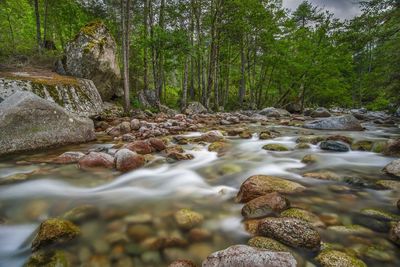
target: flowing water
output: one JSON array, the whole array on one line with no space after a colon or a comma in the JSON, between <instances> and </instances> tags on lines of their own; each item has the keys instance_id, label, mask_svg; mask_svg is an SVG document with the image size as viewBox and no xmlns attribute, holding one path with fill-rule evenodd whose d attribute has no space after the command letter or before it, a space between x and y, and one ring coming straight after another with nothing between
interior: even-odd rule
<instances>
[{"instance_id":1,"label":"flowing water","mask_svg":"<svg viewBox=\"0 0 400 267\"><path fill-rule=\"evenodd\" d=\"M399 214L394 204L400 197L400 193L388 190L378 190L374 184L378 179L389 179L380 170L394 159L370 152L351 151L346 153L333 153L320 150L317 145L312 145L310 149L300 150L295 149L297 137L313 131L292 127L274 127L282 136L271 140L259 140L256 134L250 139L228 138L233 145L231 150L222 157L217 157L216 153L207 151L207 146L200 144L184 145L185 149L195 156L194 160L169 163L157 154L152 162L144 168L125 174L110 170L83 171L72 165L57 165L44 162L50 158L67 151L83 151L104 147L110 148L114 144L106 139L102 142L66 147L50 151L9 157L0 161L0 182L11 176L22 179L18 182L0 185L0 218L6 222L0 225L0 266L22 266L30 256L30 245L39 223L47 218L60 216L72 208L88 204L96 206L100 212L99 217L81 224L82 238L62 248L74 266L164 266L178 258L190 259L199 264L208 254L235 244L245 244L250 236L244 229L240 212L242 205L235 203L233 199L243 181L251 175L260 174L279 176L299 182L308 188L304 193L287 196L293 206L305 208L322 217L336 218L340 225L359 224L358 211L363 208L380 208L386 211ZM387 233L373 232L360 236L349 234L341 235L325 228L319 228L323 241L338 244L357 254L370 266L400 266L400 249L387 240ZM204 215L205 219L201 227L212 235L197 242L189 238L189 233L178 229L172 215L181 208L189 208ZM358 140L383 141L400 135L399 128L381 128L368 124L365 132L334 132L314 131L320 135L342 134ZM139 244L152 237L176 237L190 241L180 247L167 248L163 250L151 250ZM333 172L346 178L346 182L323 181L302 177L303 173L323 170ZM138 218L149 218L143 224L137 241L127 238L125 232L131 217ZM289 152L269 152L260 148L267 143L278 143L294 149ZM316 154L319 159L317 164L306 165L300 161L307 154ZM312 262L315 254L296 251L306 261ZM267 128L264 126L250 125L254 131ZM342 190L332 185L349 186ZM189 133L193 136L200 133Z\"/></svg>"}]
</instances>

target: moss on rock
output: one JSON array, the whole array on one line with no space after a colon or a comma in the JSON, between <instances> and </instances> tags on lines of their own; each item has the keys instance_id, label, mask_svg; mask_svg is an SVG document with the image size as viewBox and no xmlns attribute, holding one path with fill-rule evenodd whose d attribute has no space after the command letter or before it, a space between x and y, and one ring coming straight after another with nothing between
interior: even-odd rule
<instances>
[{"instance_id":1,"label":"moss on rock","mask_svg":"<svg viewBox=\"0 0 400 267\"><path fill-rule=\"evenodd\" d=\"M268 145L264 145L263 148L264 150L273 151L278 151L282 152L285 151L289 151L289 150L286 146L279 144L266 144Z\"/></svg>"},{"instance_id":2,"label":"moss on rock","mask_svg":"<svg viewBox=\"0 0 400 267\"><path fill-rule=\"evenodd\" d=\"M349 255L343 252L335 250L328 250L330 249L322 251L316 258L316 261L324 267L345 267L343 266L350 267L367 267L367 265L362 261L355 257Z\"/></svg>"}]
</instances>

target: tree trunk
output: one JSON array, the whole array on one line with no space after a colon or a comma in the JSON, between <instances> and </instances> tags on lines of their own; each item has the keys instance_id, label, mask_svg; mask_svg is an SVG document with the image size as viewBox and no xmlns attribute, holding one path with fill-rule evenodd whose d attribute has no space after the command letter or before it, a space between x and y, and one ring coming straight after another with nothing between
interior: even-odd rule
<instances>
[{"instance_id":1,"label":"tree trunk","mask_svg":"<svg viewBox=\"0 0 400 267\"><path fill-rule=\"evenodd\" d=\"M158 47L158 53L157 51L158 59L158 79L157 83L158 99L161 103L162 98L164 81L164 65L163 67L164 61L163 48L163 44L159 43L157 49ZM160 8L159 21L159 26L162 31L164 30L165 25L164 9L165 11L165 0L161 0Z\"/></svg>"},{"instance_id":2,"label":"tree trunk","mask_svg":"<svg viewBox=\"0 0 400 267\"><path fill-rule=\"evenodd\" d=\"M246 65L244 46L243 37L242 37L240 50L241 56L241 77L239 91L239 103L240 107L243 107L244 100L246 92L246 88L245 69L245 63Z\"/></svg>"},{"instance_id":3,"label":"tree trunk","mask_svg":"<svg viewBox=\"0 0 400 267\"><path fill-rule=\"evenodd\" d=\"M124 98L124 109L125 113L128 113L130 108L129 87L129 48L130 44L129 40L130 26L130 0L122 0L121 17L122 24L123 50L123 76Z\"/></svg>"},{"instance_id":4,"label":"tree trunk","mask_svg":"<svg viewBox=\"0 0 400 267\"><path fill-rule=\"evenodd\" d=\"M47 36L48 20L48 10L49 0L45 0L45 6L44 21L44 25L43 42L43 47L46 48L47 48Z\"/></svg>"},{"instance_id":5,"label":"tree trunk","mask_svg":"<svg viewBox=\"0 0 400 267\"><path fill-rule=\"evenodd\" d=\"M189 58L187 57L185 58L184 71L183 78L182 91L181 108L181 110L184 110L187 106L187 100L188 84L188 80Z\"/></svg>"},{"instance_id":6,"label":"tree trunk","mask_svg":"<svg viewBox=\"0 0 400 267\"><path fill-rule=\"evenodd\" d=\"M144 18L143 22L144 26L144 34L143 39L144 39L143 58L144 73L143 75L144 91L147 91L148 89L148 67L147 50L147 46L148 26L148 20L149 0L145 0L144 7L144 15L143 13Z\"/></svg>"},{"instance_id":7,"label":"tree trunk","mask_svg":"<svg viewBox=\"0 0 400 267\"><path fill-rule=\"evenodd\" d=\"M36 25L37 44L38 52L41 53L42 48L41 31L40 18L39 9L39 5L38 0L34 0L34 7L35 11Z\"/></svg>"}]
</instances>

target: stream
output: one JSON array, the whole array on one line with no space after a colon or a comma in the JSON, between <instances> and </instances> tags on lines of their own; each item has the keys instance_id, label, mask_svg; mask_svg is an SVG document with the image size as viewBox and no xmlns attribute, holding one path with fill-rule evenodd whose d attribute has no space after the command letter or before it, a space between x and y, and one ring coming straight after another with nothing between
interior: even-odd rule
<instances>
[{"instance_id":1,"label":"stream","mask_svg":"<svg viewBox=\"0 0 400 267\"><path fill-rule=\"evenodd\" d=\"M280 133L279 137L269 140L260 140L255 133L251 139L241 139L237 137L226 137L233 146L224 156L218 157L216 153L207 151L208 144L189 144L182 147L195 156L193 160L170 163L157 154L146 167L125 174L112 170L83 171L73 165L48 164L46 160L68 151L86 151L105 147L112 150L113 142L106 138L101 138L95 143L69 146L51 150L5 157L0 162L0 182L9 177L15 177L21 181L0 184L0 217L5 223L0 225L0 267L14 267L23 266L31 256L30 246L37 228L42 220L63 215L67 210L84 205L93 205L100 211L98 216L81 224L82 237L63 248L72 266L166 266L174 260L185 258L200 264L209 254L236 244L246 244L251 236L246 232L241 214L242 204L235 203L234 198L241 184L250 176L260 174L282 177L300 183L308 189L304 192L286 196L293 206L309 210L331 225L349 225L365 223L358 216L362 208L377 208L396 214L400 214L395 205L400 197L400 193L393 190L381 190L374 183L379 180L391 178L381 172L382 168L395 159L378 153L357 151L338 153L321 150L318 145L313 145L308 149L295 149L297 138L306 134L331 135L339 134L358 140L382 141L400 136L400 129L382 127L372 124L364 125L367 131L359 132L314 131L296 127L247 125L252 132L262 129L272 129ZM362 235L332 231L326 227L318 227L322 240L351 251L370 266L400 266L400 249L387 239L387 232L371 231ZM205 216L200 237L179 229L174 221L173 213L182 208L188 208ZM174 237L187 243L158 250L142 245L158 237ZM305 178L302 173L329 171L346 178L340 182ZM294 249L300 266L313 266L316 254ZM287 152L275 152L263 150L263 146L270 143L282 144L291 150ZM301 161L306 154L312 154L318 157L317 163L307 165ZM140 226L127 237L126 230L132 221L139 221ZM199 132L191 132L185 136L198 136Z\"/></svg>"}]
</instances>

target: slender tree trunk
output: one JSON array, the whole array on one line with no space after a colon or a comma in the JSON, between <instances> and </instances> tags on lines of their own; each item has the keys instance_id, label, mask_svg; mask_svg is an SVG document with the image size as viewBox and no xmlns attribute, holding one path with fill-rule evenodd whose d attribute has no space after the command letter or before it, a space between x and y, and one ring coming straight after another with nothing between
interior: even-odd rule
<instances>
[{"instance_id":1,"label":"slender tree trunk","mask_svg":"<svg viewBox=\"0 0 400 267\"><path fill-rule=\"evenodd\" d=\"M246 62L245 58L245 54L244 41L242 36L241 46L240 49L241 49L240 54L241 52L241 77L239 91L239 103L240 107L243 107L244 100L246 92L246 85L245 70L245 66Z\"/></svg>"},{"instance_id":2,"label":"slender tree trunk","mask_svg":"<svg viewBox=\"0 0 400 267\"><path fill-rule=\"evenodd\" d=\"M189 91L190 99L193 101L195 98L194 77L194 65L195 59L192 52L191 51L190 62L190 87ZM193 49L194 45L194 0L191 0L191 4L190 19L190 39L191 49Z\"/></svg>"},{"instance_id":3,"label":"slender tree trunk","mask_svg":"<svg viewBox=\"0 0 400 267\"><path fill-rule=\"evenodd\" d=\"M144 15L143 13L144 19L143 23L144 25L144 34L143 39L144 39L143 58L144 72L143 77L144 87L144 91L147 91L148 89L148 67L147 50L147 46L148 26L148 20L149 0L145 0L144 7Z\"/></svg>"},{"instance_id":4,"label":"slender tree trunk","mask_svg":"<svg viewBox=\"0 0 400 267\"><path fill-rule=\"evenodd\" d=\"M7 17L7 19L9 26L10 35L12 43L12 51L14 54L15 50L15 42L14 31L12 26L10 14L8 12Z\"/></svg>"},{"instance_id":5,"label":"slender tree trunk","mask_svg":"<svg viewBox=\"0 0 400 267\"><path fill-rule=\"evenodd\" d=\"M157 86L159 101L161 102L162 99L164 80L164 65L163 44L159 43L158 48L158 53L157 51L158 57L158 77ZM160 8L159 21L159 26L162 31L164 30L165 25L164 9L165 11L165 0L161 0Z\"/></svg>"},{"instance_id":6,"label":"slender tree trunk","mask_svg":"<svg viewBox=\"0 0 400 267\"><path fill-rule=\"evenodd\" d=\"M130 108L129 87L129 48L130 44L129 40L130 32L130 0L121 0L122 2L121 16L122 24L123 47L123 75L124 97L124 109L125 113L128 113Z\"/></svg>"},{"instance_id":7,"label":"slender tree trunk","mask_svg":"<svg viewBox=\"0 0 400 267\"><path fill-rule=\"evenodd\" d=\"M49 0L45 0L45 6L44 21L44 25L43 42L43 47L46 48L47 42L47 37L48 21L48 12Z\"/></svg>"},{"instance_id":8,"label":"slender tree trunk","mask_svg":"<svg viewBox=\"0 0 400 267\"><path fill-rule=\"evenodd\" d=\"M34 0L34 7L35 11L36 25L37 44L38 52L41 53L42 48L41 31L40 15L39 10L39 5L38 0Z\"/></svg>"},{"instance_id":9,"label":"slender tree trunk","mask_svg":"<svg viewBox=\"0 0 400 267\"><path fill-rule=\"evenodd\" d=\"M185 58L184 69L183 78L182 91L181 108L181 110L184 110L187 106L187 102L188 84L188 77L189 61L189 57L187 57Z\"/></svg>"}]
</instances>

